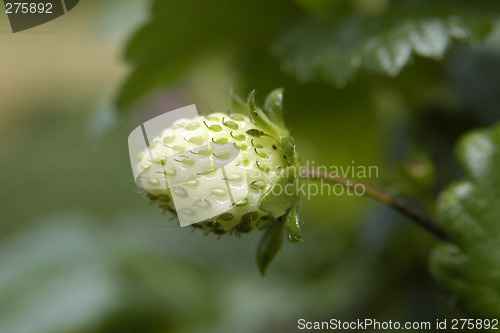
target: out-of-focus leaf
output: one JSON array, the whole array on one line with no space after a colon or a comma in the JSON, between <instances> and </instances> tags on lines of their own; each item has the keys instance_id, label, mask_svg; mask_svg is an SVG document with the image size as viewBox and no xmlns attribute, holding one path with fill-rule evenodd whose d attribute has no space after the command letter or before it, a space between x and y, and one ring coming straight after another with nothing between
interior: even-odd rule
<instances>
[{"instance_id":1,"label":"out-of-focus leaf","mask_svg":"<svg viewBox=\"0 0 500 333\"><path fill-rule=\"evenodd\" d=\"M130 329L117 329L133 322L142 328L134 331L146 332L148 325L163 327L164 331L170 331L173 321L185 322L195 310L205 321L212 316L202 303L209 300L210 290L202 285L212 278L206 271L161 253L154 245L150 245L147 237L139 241L142 236L137 231L142 229L122 221L118 223L100 223L100 228L93 223L95 215L69 212L54 215L33 224L32 228L19 233L0 245L0 332L46 333L61 332L81 332L92 326L92 332L124 332ZM126 313L126 320L119 317L120 312ZM106 330L110 326L115 329Z\"/></svg>"},{"instance_id":2,"label":"out-of-focus leaf","mask_svg":"<svg viewBox=\"0 0 500 333\"><path fill-rule=\"evenodd\" d=\"M230 94L230 98L231 112L232 112L244 115L250 117L250 113L248 107L248 105L236 95L235 95L233 91L231 91Z\"/></svg>"},{"instance_id":3,"label":"out-of-focus leaf","mask_svg":"<svg viewBox=\"0 0 500 333\"><path fill-rule=\"evenodd\" d=\"M272 91L266 98L264 106L264 111L271 121L282 127L285 127L283 116L283 88L279 88Z\"/></svg>"},{"instance_id":4,"label":"out-of-focus leaf","mask_svg":"<svg viewBox=\"0 0 500 333\"><path fill-rule=\"evenodd\" d=\"M68 214L61 217L58 224L35 228L20 234L1 246L0 265L0 327L1 332L43 333L69 331L99 321L103 315L117 307L119 303L119 296L113 271L108 264L110 258L105 256L105 246L100 236L92 233L89 227L84 224L88 221L79 215Z\"/></svg>"},{"instance_id":5,"label":"out-of-focus leaf","mask_svg":"<svg viewBox=\"0 0 500 333\"><path fill-rule=\"evenodd\" d=\"M197 0L171 1L157 0L153 2L151 20L134 35L126 49L125 55L133 70L120 91L117 102L119 108L124 109L146 94L171 83L189 69L197 60L213 54L230 54L243 51L255 45L269 45L277 30L286 21L294 19L294 15L298 10L292 2L285 0L269 1L259 0L247 2L242 6L240 2L229 0L221 0L211 1L209 7Z\"/></svg>"},{"instance_id":6,"label":"out-of-focus leaf","mask_svg":"<svg viewBox=\"0 0 500 333\"><path fill-rule=\"evenodd\" d=\"M468 180L462 181L447 188L442 194L439 206L439 216L441 224L452 243L444 243L437 246L433 253L431 263L432 272L442 284L448 290L458 299L460 305L473 315L496 318L500 317L500 204L500 123L490 129L473 131L462 138L457 147L457 155L468 176Z\"/></svg>"},{"instance_id":7,"label":"out-of-focus leaf","mask_svg":"<svg viewBox=\"0 0 500 333\"><path fill-rule=\"evenodd\" d=\"M409 62L413 54L428 58L441 59L453 39L463 42L474 44L483 39L491 29L497 17L489 12L489 6L474 8L472 3L464 5L464 2L452 2L444 1L437 5L435 1L412 2L403 6L394 5L381 15L364 17L358 16L347 18L341 17L333 19L317 18L308 20L284 34L274 46L275 53L281 58L284 69L295 74L301 82L317 79L324 79L342 87L362 68L392 76L396 76ZM490 8L498 8L498 4Z\"/></svg>"},{"instance_id":8,"label":"out-of-focus leaf","mask_svg":"<svg viewBox=\"0 0 500 333\"><path fill-rule=\"evenodd\" d=\"M277 219L269 224L268 225L257 246L257 263L260 271L263 276L269 264L280 250L283 242L283 231L284 223L281 219Z\"/></svg>"}]
</instances>

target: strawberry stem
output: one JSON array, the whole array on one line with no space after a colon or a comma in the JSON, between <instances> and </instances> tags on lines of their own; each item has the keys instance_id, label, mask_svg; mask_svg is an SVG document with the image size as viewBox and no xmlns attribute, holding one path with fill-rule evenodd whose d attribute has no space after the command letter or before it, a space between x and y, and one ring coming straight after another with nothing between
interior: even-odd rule
<instances>
[{"instance_id":1,"label":"strawberry stem","mask_svg":"<svg viewBox=\"0 0 500 333\"><path fill-rule=\"evenodd\" d=\"M365 190L364 195L368 196L392 208L401 213L431 233L440 240L448 240L443 230L434 222L409 206L405 203L390 195L380 190L360 182L343 177L335 174L333 175L317 168L311 167L300 167L300 173L301 177L311 179L322 180L336 184L340 184L344 186L353 188L357 185L362 185Z\"/></svg>"}]
</instances>

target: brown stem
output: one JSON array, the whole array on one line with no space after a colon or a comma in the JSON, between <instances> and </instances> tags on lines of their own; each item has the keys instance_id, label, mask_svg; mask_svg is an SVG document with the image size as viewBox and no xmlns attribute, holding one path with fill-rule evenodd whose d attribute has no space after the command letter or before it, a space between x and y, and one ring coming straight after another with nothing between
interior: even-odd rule
<instances>
[{"instance_id":1,"label":"brown stem","mask_svg":"<svg viewBox=\"0 0 500 333\"><path fill-rule=\"evenodd\" d=\"M387 205L406 216L441 240L448 240L443 230L431 220L413 209L405 203L400 201L394 197L375 188L360 182L336 175L333 175L314 167L301 167L300 171L301 177L311 179L324 180L336 184L340 184L346 187L354 188L357 185L362 185L365 190L364 194L382 203Z\"/></svg>"}]
</instances>

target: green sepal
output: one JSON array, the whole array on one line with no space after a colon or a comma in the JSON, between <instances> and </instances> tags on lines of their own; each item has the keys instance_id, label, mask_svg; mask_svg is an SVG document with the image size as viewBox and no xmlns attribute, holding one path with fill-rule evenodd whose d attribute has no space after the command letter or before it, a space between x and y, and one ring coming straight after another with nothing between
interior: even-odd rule
<instances>
[{"instance_id":1,"label":"green sepal","mask_svg":"<svg viewBox=\"0 0 500 333\"><path fill-rule=\"evenodd\" d=\"M299 194L297 192L297 169L294 167L285 168L277 181L267 190L260 200L259 204L259 208L265 212L274 216L280 216L286 213L300 198Z\"/></svg>"},{"instance_id":2,"label":"green sepal","mask_svg":"<svg viewBox=\"0 0 500 333\"><path fill-rule=\"evenodd\" d=\"M283 217L285 223L286 233L287 238L290 242L294 243L301 242L303 239L300 227L300 222L299 217L297 211L297 205L295 205L289 209Z\"/></svg>"},{"instance_id":3,"label":"green sepal","mask_svg":"<svg viewBox=\"0 0 500 333\"><path fill-rule=\"evenodd\" d=\"M277 218L266 226L264 233L260 239L258 243L257 248L256 258L257 264L262 275L265 275L265 272L269 264L280 250L283 242L284 223L281 219Z\"/></svg>"},{"instance_id":4,"label":"green sepal","mask_svg":"<svg viewBox=\"0 0 500 333\"><path fill-rule=\"evenodd\" d=\"M272 122L264 112L255 105L255 95L256 91L254 89L249 95L247 102L249 113L250 111L250 116L253 122L260 127L271 136L279 140L284 136L288 136L289 134L287 130L283 127L281 127Z\"/></svg>"},{"instance_id":5,"label":"green sepal","mask_svg":"<svg viewBox=\"0 0 500 333\"><path fill-rule=\"evenodd\" d=\"M286 157L288 161L289 165L293 166L297 166L296 165L298 158L296 150L295 138L293 137L287 136L283 138L282 139L280 145L285 154Z\"/></svg>"},{"instance_id":6,"label":"green sepal","mask_svg":"<svg viewBox=\"0 0 500 333\"><path fill-rule=\"evenodd\" d=\"M278 88L269 93L265 100L264 109L265 114L269 117L269 119L279 126L285 129L285 125L283 117L283 94L284 88Z\"/></svg>"},{"instance_id":7,"label":"green sepal","mask_svg":"<svg viewBox=\"0 0 500 333\"><path fill-rule=\"evenodd\" d=\"M241 114L246 116L251 117L251 115L247 104L236 95L234 93L232 88L231 87L230 94L230 99L231 111L235 113Z\"/></svg>"}]
</instances>

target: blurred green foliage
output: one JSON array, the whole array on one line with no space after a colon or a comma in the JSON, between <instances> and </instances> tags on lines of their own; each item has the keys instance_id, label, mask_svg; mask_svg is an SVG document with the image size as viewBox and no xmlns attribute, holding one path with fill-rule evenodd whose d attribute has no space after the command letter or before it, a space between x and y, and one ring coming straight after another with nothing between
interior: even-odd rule
<instances>
[{"instance_id":1,"label":"blurred green foliage","mask_svg":"<svg viewBox=\"0 0 500 333\"><path fill-rule=\"evenodd\" d=\"M278 87L284 87L285 120L303 160L326 166L378 165L379 177L368 182L416 201L411 203L433 214L436 195L452 181L464 177L452 151L457 138L470 129L490 125L500 119L500 38L494 1L431 1L405 0L312 0L253 2L184 0L180 2L153 0L150 19L131 39L124 54L132 69L116 100L122 112L117 127L97 140L86 131L89 115L85 112L92 104L82 92L82 100L36 102L35 111L20 118L0 146L0 191L2 215L0 254L0 332L128 333L133 332L294 332L298 318L313 320L372 318L380 320L417 321L467 317L437 285L428 272L428 257L436 240L395 213L364 198L321 196L301 202L303 243L285 245L263 279L254 265L256 232L240 239L207 237L184 229L149 205L133 184L126 144L128 133L142 121L156 115L148 98L162 96L160 112L196 102L199 111L229 108L227 96L231 86L240 97L257 88L257 103L263 107L265 94ZM439 248L435 253L434 273L462 299L471 299L467 288L455 281L463 275L471 286L483 282L468 274L470 267L453 267L452 256ZM492 250L490 258L471 246L471 258L493 265L499 260ZM481 201L469 209L494 213L495 202ZM459 207L444 200L441 215ZM467 221L482 224L476 215ZM456 196L451 188L444 196ZM451 217L443 222L454 227Z\"/></svg>"},{"instance_id":2,"label":"blurred green foliage","mask_svg":"<svg viewBox=\"0 0 500 333\"><path fill-rule=\"evenodd\" d=\"M500 232L498 222L500 215L500 207L498 203L500 199L500 123L490 129L482 129L468 134L461 139L457 147L457 155L468 176L467 180L454 184L445 190L440 201L440 219L445 230L453 242L449 244L440 244L433 253L432 269L442 284L458 297L459 304L464 307L472 314L483 317L496 318L500 315L500 300L499 296L500 284L498 271L500 267L500 258L498 237Z\"/></svg>"}]
</instances>

